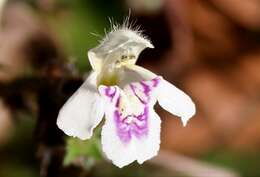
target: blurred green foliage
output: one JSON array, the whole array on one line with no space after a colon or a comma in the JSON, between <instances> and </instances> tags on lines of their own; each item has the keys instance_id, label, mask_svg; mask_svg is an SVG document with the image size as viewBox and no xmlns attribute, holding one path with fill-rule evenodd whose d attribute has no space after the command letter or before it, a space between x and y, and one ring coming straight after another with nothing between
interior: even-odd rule
<instances>
[{"instance_id":1,"label":"blurred green foliage","mask_svg":"<svg viewBox=\"0 0 260 177\"><path fill-rule=\"evenodd\" d=\"M109 32L110 28L109 18L113 19L117 22L122 22L124 18L127 14L127 9L125 12L118 0L112 0L108 2L104 0L95 0L97 1L83 0L72 1L66 0L58 0L59 4L63 4L61 6L62 8L55 15L51 14L47 18L53 28L61 41L67 53L76 63L76 65L80 72L85 72L90 69L87 56L87 51L91 48L95 47L105 34L105 30Z\"/></svg>"},{"instance_id":2,"label":"blurred green foliage","mask_svg":"<svg viewBox=\"0 0 260 177\"><path fill-rule=\"evenodd\" d=\"M75 163L80 160L81 164L80 165L87 169L90 169L95 163L103 158L101 147L100 138L100 131L97 130L91 138L91 139L83 141L77 138L69 137L66 142L67 144L66 149L66 153L64 161L64 165L69 165Z\"/></svg>"},{"instance_id":3,"label":"blurred green foliage","mask_svg":"<svg viewBox=\"0 0 260 177\"><path fill-rule=\"evenodd\" d=\"M260 162L260 156L259 152L243 153L235 152L226 150L223 148L225 150L220 151L215 151L204 155L201 159L210 163L213 164L227 168L232 169L240 174L244 177L256 177L260 176L260 172L259 168Z\"/></svg>"},{"instance_id":4,"label":"blurred green foliage","mask_svg":"<svg viewBox=\"0 0 260 177\"><path fill-rule=\"evenodd\" d=\"M33 134L35 123L34 119L31 119L29 115L22 114L18 116L22 121L17 122L13 136L8 144L4 146L0 147L0 177L36 177L40 175L37 169L37 163L35 157L35 149L34 145Z\"/></svg>"},{"instance_id":5,"label":"blurred green foliage","mask_svg":"<svg viewBox=\"0 0 260 177\"><path fill-rule=\"evenodd\" d=\"M102 164L98 164L94 169L93 167L91 175L93 177L141 177L189 177L187 176L182 174L171 170L171 171L158 166L147 163L140 165L137 163L133 163L121 169L111 164L105 163L100 163Z\"/></svg>"}]
</instances>

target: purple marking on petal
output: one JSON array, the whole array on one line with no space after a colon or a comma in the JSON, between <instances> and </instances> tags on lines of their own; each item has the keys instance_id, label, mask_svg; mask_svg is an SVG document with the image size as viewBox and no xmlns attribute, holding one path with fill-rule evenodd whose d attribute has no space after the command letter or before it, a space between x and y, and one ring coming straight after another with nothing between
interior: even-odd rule
<instances>
[{"instance_id":1,"label":"purple marking on petal","mask_svg":"<svg viewBox=\"0 0 260 177\"><path fill-rule=\"evenodd\" d=\"M144 112L139 115L129 115L125 117L122 117L122 114L117 110L115 110L114 115L114 119L115 121L117 134L122 142L127 143L131 140L133 136L140 138L147 135L148 133L148 106L144 107ZM131 119L131 122L129 122L129 119Z\"/></svg>"},{"instance_id":2,"label":"purple marking on petal","mask_svg":"<svg viewBox=\"0 0 260 177\"><path fill-rule=\"evenodd\" d=\"M112 102L117 90L116 87L106 87L105 91L105 95L110 98L111 103ZM113 88L114 90L113 92L112 90ZM112 93L110 92L112 91Z\"/></svg>"},{"instance_id":3,"label":"purple marking on petal","mask_svg":"<svg viewBox=\"0 0 260 177\"><path fill-rule=\"evenodd\" d=\"M142 104L146 105L147 103L144 99L140 98L141 97L137 94L136 89L134 85L130 84L130 87L135 96L137 97Z\"/></svg>"},{"instance_id":4,"label":"purple marking on petal","mask_svg":"<svg viewBox=\"0 0 260 177\"><path fill-rule=\"evenodd\" d=\"M129 125L128 125L123 122L120 114L119 111L116 110L114 113L114 117L116 125L117 136L118 135L120 139L120 140L126 143L128 143L131 139L132 135L131 134Z\"/></svg>"},{"instance_id":5,"label":"purple marking on petal","mask_svg":"<svg viewBox=\"0 0 260 177\"><path fill-rule=\"evenodd\" d=\"M146 96L149 96L149 91L150 93L151 89L148 84L147 86L145 82L146 81L141 81L140 83L142 86L144 90L145 91L143 91Z\"/></svg>"},{"instance_id":6,"label":"purple marking on petal","mask_svg":"<svg viewBox=\"0 0 260 177\"><path fill-rule=\"evenodd\" d=\"M131 114L125 115L123 111L125 111L120 109L120 99L122 99L119 94L117 98L115 105L114 118L116 130L116 132L120 140L124 143L129 143L133 137L135 137L139 139L144 137L148 135L149 127L148 128L149 114L149 107L148 107L151 95L151 93L155 87L157 87L161 79L161 77L157 77L153 79L148 81L143 81L129 84L130 91L129 89L128 91L132 92L133 96L137 97L138 99L142 104L139 105L143 107L142 111L143 110L140 114ZM108 87L108 88L104 94L110 98L111 98L111 103L114 96L115 98L116 92L116 87L114 87L115 91L113 92L111 91L111 87Z\"/></svg>"},{"instance_id":7,"label":"purple marking on petal","mask_svg":"<svg viewBox=\"0 0 260 177\"><path fill-rule=\"evenodd\" d=\"M138 115L137 118L139 120L144 120L148 115L148 106L144 107L144 109L143 114Z\"/></svg>"},{"instance_id":8,"label":"purple marking on petal","mask_svg":"<svg viewBox=\"0 0 260 177\"><path fill-rule=\"evenodd\" d=\"M115 106L118 108L119 108L120 100L120 98L122 97L118 96Z\"/></svg>"},{"instance_id":9,"label":"purple marking on petal","mask_svg":"<svg viewBox=\"0 0 260 177\"><path fill-rule=\"evenodd\" d=\"M161 78L162 77L157 77L153 79L152 78L153 83L153 87L157 87L160 82Z\"/></svg>"}]
</instances>

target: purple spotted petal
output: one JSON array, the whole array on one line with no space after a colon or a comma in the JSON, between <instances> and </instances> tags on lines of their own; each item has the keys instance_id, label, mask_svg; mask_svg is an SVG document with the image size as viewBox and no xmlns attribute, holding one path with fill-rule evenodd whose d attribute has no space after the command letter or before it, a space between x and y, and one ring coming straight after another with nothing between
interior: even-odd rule
<instances>
[{"instance_id":1,"label":"purple spotted petal","mask_svg":"<svg viewBox=\"0 0 260 177\"><path fill-rule=\"evenodd\" d=\"M128 115L125 117L123 117L119 110L115 110L114 113L114 118L116 126L117 132L117 134L122 141L126 143L128 143L132 138L134 136L138 138L140 138L147 135L148 131L148 108L149 110L148 106L145 106L143 111L144 112L138 115Z\"/></svg>"},{"instance_id":2,"label":"purple spotted petal","mask_svg":"<svg viewBox=\"0 0 260 177\"><path fill-rule=\"evenodd\" d=\"M105 96L111 104L114 111L113 117L116 129L116 133L122 142L127 144L131 141L133 137L140 139L147 136L149 130L148 123L149 119L148 115L149 109L149 101L150 103L152 93L159 83L161 78L157 77L148 81L144 81L132 83L127 86L122 90L115 86L103 86L99 89L101 94ZM141 107L141 112L137 113L126 113L120 106L122 99L129 99L121 96L121 92L128 92L128 95L135 97L139 100L139 104Z\"/></svg>"}]
</instances>

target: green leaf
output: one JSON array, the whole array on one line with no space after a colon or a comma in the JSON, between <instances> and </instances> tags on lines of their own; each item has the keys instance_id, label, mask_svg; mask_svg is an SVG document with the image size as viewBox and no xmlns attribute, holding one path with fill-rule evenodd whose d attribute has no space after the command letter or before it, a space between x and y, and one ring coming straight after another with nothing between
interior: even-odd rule
<instances>
[{"instance_id":1,"label":"green leaf","mask_svg":"<svg viewBox=\"0 0 260 177\"><path fill-rule=\"evenodd\" d=\"M98 161L103 159L103 156L101 148L100 137L100 131L97 130L91 139L87 140L84 141L77 138L69 137L66 142L66 154L64 160L64 165L68 165L73 164L80 165L86 168L90 168L92 166Z\"/></svg>"}]
</instances>

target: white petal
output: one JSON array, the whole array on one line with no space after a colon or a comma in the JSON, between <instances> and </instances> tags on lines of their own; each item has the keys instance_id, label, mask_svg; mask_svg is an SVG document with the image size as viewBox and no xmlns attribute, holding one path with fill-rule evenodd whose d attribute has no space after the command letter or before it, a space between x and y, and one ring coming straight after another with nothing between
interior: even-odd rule
<instances>
[{"instance_id":1,"label":"white petal","mask_svg":"<svg viewBox=\"0 0 260 177\"><path fill-rule=\"evenodd\" d=\"M160 146L160 133L161 121L158 115L156 114L151 105L148 115L148 133L140 137L136 137L135 135L132 135L130 141L126 143L126 142L122 141L117 133L117 126L115 122L114 113L115 109L114 104L106 105L106 121L104 127L103 125L101 136L102 148L108 159L112 160L113 164L121 168L128 165L136 160L141 164L145 161L153 157L158 153ZM102 91L105 87L100 86L100 91Z\"/></svg>"},{"instance_id":2,"label":"white petal","mask_svg":"<svg viewBox=\"0 0 260 177\"><path fill-rule=\"evenodd\" d=\"M58 116L57 123L58 127L62 130L68 135L72 136L77 137L84 140L90 138L92 135L93 130L101 121L104 114L104 107L102 99L99 94L96 87L96 77L97 77L95 72L90 74L90 75L80 88L74 93L61 109Z\"/></svg>"},{"instance_id":3,"label":"white petal","mask_svg":"<svg viewBox=\"0 0 260 177\"><path fill-rule=\"evenodd\" d=\"M98 73L100 72L103 65L103 61L104 62L102 58L98 57L92 50L89 50L88 53L88 58L91 66L94 71Z\"/></svg>"},{"instance_id":4,"label":"white petal","mask_svg":"<svg viewBox=\"0 0 260 177\"><path fill-rule=\"evenodd\" d=\"M121 168L131 163L136 160L136 152L135 143L136 142L132 141L128 144L127 145L122 142L119 137L116 133L116 126L113 117L113 110L106 112L106 121L103 127L102 126L101 138L102 148L108 159L112 160L113 164Z\"/></svg>"},{"instance_id":5,"label":"white petal","mask_svg":"<svg viewBox=\"0 0 260 177\"><path fill-rule=\"evenodd\" d=\"M123 55L130 56L128 55L134 56L134 59L129 60L127 61L133 64L137 61L139 55L145 48L150 47L148 48L153 48L153 46L150 41L143 36L140 32L129 29L125 28L127 27L123 27L121 28L117 28L113 30L105 36L101 43L96 47L89 50L88 55L90 63L94 71L100 72L102 67L106 65L114 64L118 61L120 60Z\"/></svg>"},{"instance_id":6,"label":"white petal","mask_svg":"<svg viewBox=\"0 0 260 177\"><path fill-rule=\"evenodd\" d=\"M91 49L88 54L91 65L92 66L94 70L99 69L100 69L100 65L102 65L102 63L110 64L115 62L120 59L122 55L132 55L136 58L135 59L133 63L135 63L139 55L145 48L150 47L148 48L153 48L153 46L150 41L140 34L139 32L124 28L119 28L112 31L106 35L100 44L96 47Z\"/></svg>"},{"instance_id":7,"label":"white petal","mask_svg":"<svg viewBox=\"0 0 260 177\"><path fill-rule=\"evenodd\" d=\"M120 81L119 86L122 88L126 87L124 86L131 84L129 83L144 81L153 79L159 76L146 69L142 67L135 65L127 65L124 67L122 67L122 74L120 76Z\"/></svg>"},{"instance_id":8,"label":"white petal","mask_svg":"<svg viewBox=\"0 0 260 177\"><path fill-rule=\"evenodd\" d=\"M184 126L185 126L188 120L195 114L196 110L195 105L189 96L179 89L167 81L166 80L162 80L157 90L157 98L159 103L162 107L163 108L171 113L180 117L181 117Z\"/></svg>"},{"instance_id":9,"label":"white petal","mask_svg":"<svg viewBox=\"0 0 260 177\"><path fill-rule=\"evenodd\" d=\"M149 113L149 117L148 122L149 129L147 137L146 137L142 139L136 139L136 143L137 153L136 151L137 159L138 163L142 164L144 161L148 160L157 155L160 147L160 138L161 122L160 118L157 114L153 109L151 106Z\"/></svg>"},{"instance_id":10,"label":"white petal","mask_svg":"<svg viewBox=\"0 0 260 177\"><path fill-rule=\"evenodd\" d=\"M156 90L157 90L157 98L159 102L159 103L163 108L171 113L180 117L181 117L184 126L185 126L188 120L194 115L196 111L195 106L193 102L189 96L179 89L167 81L163 79L162 80ZM125 74L121 75L120 87L122 87L132 82L138 82L144 80L150 80L155 78L159 76L146 69L136 65L128 65L124 70Z\"/></svg>"}]
</instances>

